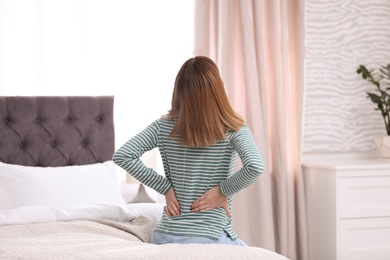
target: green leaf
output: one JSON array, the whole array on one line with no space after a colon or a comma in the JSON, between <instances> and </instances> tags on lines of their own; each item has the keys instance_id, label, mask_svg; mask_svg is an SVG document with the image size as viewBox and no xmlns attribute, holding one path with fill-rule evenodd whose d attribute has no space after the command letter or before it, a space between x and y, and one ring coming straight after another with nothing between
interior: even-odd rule
<instances>
[{"instance_id":1,"label":"green leaf","mask_svg":"<svg viewBox=\"0 0 390 260\"><path fill-rule=\"evenodd\" d=\"M372 76L371 75L371 74L364 65L360 65L357 71L357 73L362 74L362 78L365 79Z\"/></svg>"},{"instance_id":2,"label":"green leaf","mask_svg":"<svg viewBox=\"0 0 390 260\"><path fill-rule=\"evenodd\" d=\"M382 99L380 95L379 97L377 94L367 92L368 96L371 100L372 102L377 103L382 103Z\"/></svg>"}]
</instances>

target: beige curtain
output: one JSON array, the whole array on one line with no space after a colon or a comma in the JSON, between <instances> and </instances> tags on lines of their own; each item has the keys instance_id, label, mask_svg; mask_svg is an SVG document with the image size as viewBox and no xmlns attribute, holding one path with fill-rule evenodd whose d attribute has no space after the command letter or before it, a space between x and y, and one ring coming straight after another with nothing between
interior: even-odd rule
<instances>
[{"instance_id":1,"label":"beige curtain","mask_svg":"<svg viewBox=\"0 0 390 260\"><path fill-rule=\"evenodd\" d=\"M256 183L234 196L233 209L234 227L240 238L250 245L266 248L277 252L293 260L307 260L307 239L302 169L300 163L301 151L303 91L304 0L195 0L195 55L207 55L218 64L232 103L236 110L245 117L247 124L251 129L264 158L266 170Z\"/></svg>"}]
</instances>

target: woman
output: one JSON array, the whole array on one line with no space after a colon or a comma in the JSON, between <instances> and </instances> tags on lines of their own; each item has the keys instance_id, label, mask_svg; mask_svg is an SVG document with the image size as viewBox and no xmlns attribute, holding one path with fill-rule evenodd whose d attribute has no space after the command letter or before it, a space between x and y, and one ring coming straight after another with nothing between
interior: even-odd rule
<instances>
[{"instance_id":1,"label":"woman","mask_svg":"<svg viewBox=\"0 0 390 260\"><path fill-rule=\"evenodd\" d=\"M152 243L156 244L175 243L218 243L240 245L247 245L242 241L238 239L232 228L232 220L231 211L232 195L252 184L263 172L264 168L263 161L250 131L242 119L231 107L217 66L212 60L204 56L198 56L185 61L178 73L175 82L171 106L168 114L158 119L123 145L113 156L113 161L142 183L165 195L166 205L164 212L152 235ZM163 162L165 177L144 165L139 158L147 151L155 148L159 148ZM244 166L234 174L237 153Z\"/></svg>"}]
</instances>

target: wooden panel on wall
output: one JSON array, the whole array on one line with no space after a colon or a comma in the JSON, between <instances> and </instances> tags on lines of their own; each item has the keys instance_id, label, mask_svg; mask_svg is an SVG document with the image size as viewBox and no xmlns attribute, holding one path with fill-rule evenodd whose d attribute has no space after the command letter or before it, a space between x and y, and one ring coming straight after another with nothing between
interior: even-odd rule
<instances>
[{"instance_id":1,"label":"wooden panel on wall","mask_svg":"<svg viewBox=\"0 0 390 260\"><path fill-rule=\"evenodd\" d=\"M373 85L363 81L355 71L361 63L372 69L380 64L390 63L390 0L373 0L369 1L357 0L306 0L306 43L305 66L305 105L303 147L304 154L330 152L363 152L375 150L374 136L385 133L383 121L379 111L374 111L375 106L366 96L366 92L374 89Z\"/></svg>"}]
</instances>

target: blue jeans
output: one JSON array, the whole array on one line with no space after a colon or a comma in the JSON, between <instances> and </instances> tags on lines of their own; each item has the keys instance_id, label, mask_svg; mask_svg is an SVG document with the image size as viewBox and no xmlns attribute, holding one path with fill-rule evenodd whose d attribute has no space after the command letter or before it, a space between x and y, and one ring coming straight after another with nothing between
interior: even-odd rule
<instances>
[{"instance_id":1,"label":"blue jeans","mask_svg":"<svg viewBox=\"0 0 390 260\"><path fill-rule=\"evenodd\" d=\"M178 235L169 234L156 231L154 231L151 238L151 243L159 245L164 244L172 243L185 244L197 243L204 244L225 244L243 246L247 246L247 244L241 240L239 239L234 240L224 231L222 231L222 232L219 239L215 239L203 237L182 236Z\"/></svg>"}]
</instances>

